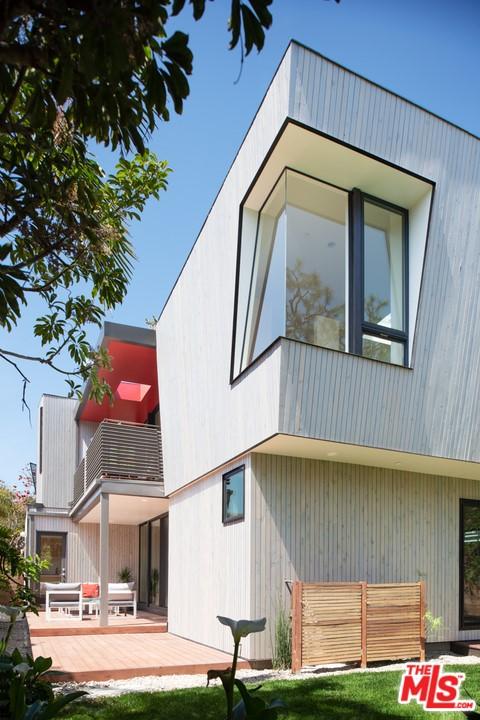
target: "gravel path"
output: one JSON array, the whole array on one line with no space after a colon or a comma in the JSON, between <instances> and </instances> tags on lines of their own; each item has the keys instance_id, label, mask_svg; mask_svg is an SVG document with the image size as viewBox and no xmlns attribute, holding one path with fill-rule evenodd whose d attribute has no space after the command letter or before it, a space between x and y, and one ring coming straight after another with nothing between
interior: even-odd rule
<instances>
[{"instance_id":1,"label":"gravel path","mask_svg":"<svg viewBox=\"0 0 480 720\"><path fill-rule=\"evenodd\" d=\"M68 683L57 685L57 689L63 692L68 692L79 689L88 691L89 698L112 697L131 692L155 692L194 687L201 687L206 685L206 674L194 675L151 676L140 677L124 680L114 680L102 682ZM343 665L331 665L305 669L298 673L294 674L289 671L259 670L238 670L237 677L252 682L263 682L269 680L301 680L322 676L331 676L355 673L366 673L401 670L405 667L405 663L390 663L390 664L373 666L365 669L353 668ZM480 658L474 656L442 655L431 659L437 660L443 664L480 664ZM220 684L220 680L214 680L210 685Z\"/></svg>"}]
</instances>

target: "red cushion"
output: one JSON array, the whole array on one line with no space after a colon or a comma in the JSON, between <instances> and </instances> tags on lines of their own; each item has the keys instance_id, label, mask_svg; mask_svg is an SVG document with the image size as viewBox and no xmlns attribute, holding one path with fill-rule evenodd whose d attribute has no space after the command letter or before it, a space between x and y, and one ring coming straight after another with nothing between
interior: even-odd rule
<instances>
[{"instance_id":1,"label":"red cushion","mask_svg":"<svg viewBox=\"0 0 480 720\"><path fill-rule=\"evenodd\" d=\"M82 583L82 594L84 598L95 598L99 597L99 585L96 583Z\"/></svg>"}]
</instances>

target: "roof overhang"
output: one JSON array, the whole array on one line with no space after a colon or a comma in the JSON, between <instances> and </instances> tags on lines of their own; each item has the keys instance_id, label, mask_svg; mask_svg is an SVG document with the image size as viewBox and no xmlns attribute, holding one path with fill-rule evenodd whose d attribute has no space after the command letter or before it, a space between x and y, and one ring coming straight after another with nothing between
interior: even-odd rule
<instances>
[{"instance_id":1,"label":"roof overhang","mask_svg":"<svg viewBox=\"0 0 480 720\"><path fill-rule=\"evenodd\" d=\"M91 523L98 524L100 520L100 497L102 493L109 494L109 524L137 525L159 515L168 512L169 500L165 497L163 484L150 481L122 480L98 480L90 486L87 492L71 510L70 515L74 521L82 523Z\"/></svg>"},{"instance_id":2,"label":"roof overhang","mask_svg":"<svg viewBox=\"0 0 480 720\"><path fill-rule=\"evenodd\" d=\"M267 454L280 455L359 465L440 476L480 480L480 463L470 462L435 456L415 454L380 448L370 447L297 436L278 434L255 447L255 452Z\"/></svg>"}]
</instances>

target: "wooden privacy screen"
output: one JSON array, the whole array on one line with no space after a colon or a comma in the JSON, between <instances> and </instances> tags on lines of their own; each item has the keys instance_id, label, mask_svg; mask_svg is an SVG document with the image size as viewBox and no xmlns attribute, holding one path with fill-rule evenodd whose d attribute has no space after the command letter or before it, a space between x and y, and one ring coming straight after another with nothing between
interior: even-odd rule
<instances>
[{"instance_id":1,"label":"wooden privacy screen","mask_svg":"<svg viewBox=\"0 0 480 720\"><path fill-rule=\"evenodd\" d=\"M292 596L292 670L297 672L302 666L344 662L360 662L363 668L370 661L401 659L419 657L423 662L425 655L425 629L424 625L425 603L425 590L423 582L395 584L339 583L317 583L313 584L294 582Z\"/></svg>"}]
</instances>

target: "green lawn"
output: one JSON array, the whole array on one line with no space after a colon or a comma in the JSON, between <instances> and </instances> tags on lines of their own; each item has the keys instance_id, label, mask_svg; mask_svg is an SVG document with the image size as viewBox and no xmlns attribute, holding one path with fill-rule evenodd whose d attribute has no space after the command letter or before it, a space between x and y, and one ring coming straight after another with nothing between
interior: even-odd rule
<instances>
[{"instance_id":1,"label":"green lawn","mask_svg":"<svg viewBox=\"0 0 480 720\"><path fill-rule=\"evenodd\" d=\"M319 720L323 718L330 720L350 719L355 720L372 720L404 718L420 718L461 720L465 717L461 712L443 713L428 713L415 703L404 706L398 705L397 701L400 673L394 672L354 674L299 681L269 682L264 684L261 692L266 699L280 697L288 704L288 711L281 716L286 720ZM210 687L155 693L134 693L114 698L78 703L62 716L71 720L190 720L224 720L224 694L220 687ZM476 699L480 699L480 666L456 666L451 667L458 672L466 672L464 687Z\"/></svg>"}]
</instances>

